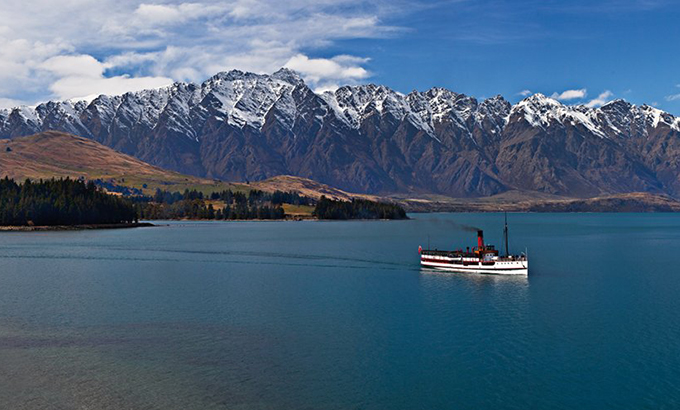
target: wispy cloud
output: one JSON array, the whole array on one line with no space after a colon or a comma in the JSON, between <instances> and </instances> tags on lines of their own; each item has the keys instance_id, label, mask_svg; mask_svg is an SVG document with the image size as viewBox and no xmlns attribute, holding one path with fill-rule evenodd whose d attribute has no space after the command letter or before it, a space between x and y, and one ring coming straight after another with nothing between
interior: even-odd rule
<instances>
[{"instance_id":1,"label":"wispy cloud","mask_svg":"<svg viewBox=\"0 0 680 410\"><path fill-rule=\"evenodd\" d=\"M550 96L553 98L562 101L568 101L578 99L584 99L587 95L587 89L583 88L585 89L580 89L566 90L560 93L555 92Z\"/></svg>"},{"instance_id":2,"label":"wispy cloud","mask_svg":"<svg viewBox=\"0 0 680 410\"><path fill-rule=\"evenodd\" d=\"M517 95L525 97L529 96L529 95L533 93L530 90L526 89L517 93Z\"/></svg>"},{"instance_id":3,"label":"wispy cloud","mask_svg":"<svg viewBox=\"0 0 680 410\"><path fill-rule=\"evenodd\" d=\"M666 100L669 101L673 101L680 100L680 93L675 93L677 94L672 94L665 97ZM675 86L679 88L680 88L680 84L679 84Z\"/></svg>"},{"instance_id":4,"label":"wispy cloud","mask_svg":"<svg viewBox=\"0 0 680 410\"><path fill-rule=\"evenodd\" d=\"M618 14L649 11L658 9L671 4L673 0L604 0L596 3L588 2L542 2L536 6L539 10L557 13L590 14L595 13Z\"/></svg>"},{"instance_id":5,"label":"wispy cloud","mask_svg":"<svg viewBox=\"0 0 680 410\"><path fill-rule=\"evenodd\" d=\"M591 100L587 103L585 105L590 108L593 108L601 106L608 102L610 98L614 95L611 91L607 90L605 90L605 91L600 94L599 94L597 98Z\"/></svg>"}]
</instances>

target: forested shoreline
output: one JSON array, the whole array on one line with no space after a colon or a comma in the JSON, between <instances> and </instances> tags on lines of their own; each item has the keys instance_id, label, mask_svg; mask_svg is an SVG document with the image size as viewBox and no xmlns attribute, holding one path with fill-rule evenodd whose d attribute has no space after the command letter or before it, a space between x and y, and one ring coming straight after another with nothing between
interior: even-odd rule
<instances>
[{"instance_id":1,"label":"forested shoreline","mask_svg":"<svg viewBox=\"0 0 680 410\"><path fill-rule=\"evenodd\" d=\"M9 178L0 179L0 226L47 226L70 225L111 224L128 224L138 221L137 212L133 203L120 197L107 194L91 182L68 179L57 179L33 181L27 179L23 184L19 184Z\"/></svg>"},{"instance_id":2,"label":"forested shoreline","mask_svg":"<svg viewBox=\"0 0 680 410\"><path fill-rule=\"evenodd\" d=\"M171 192L158 189L153 196L136 194L126 195L122 193L112 194L92 181L88 182L66 178L34 181L28 180L21 184L5 177L0 182L0 226L36 227L41 226L94 226L129 225L141 220L177 220L186 219L209 220L282 220L292 217L284 211L284 205L308 210L307 218L328 219L407 219L405 211L397 204L376 202L365 200L340 201L321 197L318 201L292 192L276 191L272 193L254 189L246 192L224 190L207 195L197 190L186 190L182 192Z\"/></svg>"},{"instance_id":3,"label":"forested shoreline","mask_svg":"<svg viewBox=\"0 0 680 410\"><path fill-rule=\"evenodd\" d=\"M135 198L140 219L195 219L218 220L249 220L253 219L270 220L285 219L285 213L282 205L286 203L293 204L306 204L310 200L296 194L277 191L272 194L257 190L252 190L247 193L225 190L207 195L195 190L186 190L182 193L165 191L158 189L153 197L139 197Z\"/></svg>"},{"instance_id":4,"label":"forested shoreline","mask_svg":"<svg viewBox=\"0 0 680 410\"><path fill-rule=\"evenodd\" d=\"M321 197L316 206L313 215L320 219L340 220L357 219L408 219L405 210L399 204L376 202L363 199L354 199L351 201L339 201Z\"/></svg>"}]
</instances>

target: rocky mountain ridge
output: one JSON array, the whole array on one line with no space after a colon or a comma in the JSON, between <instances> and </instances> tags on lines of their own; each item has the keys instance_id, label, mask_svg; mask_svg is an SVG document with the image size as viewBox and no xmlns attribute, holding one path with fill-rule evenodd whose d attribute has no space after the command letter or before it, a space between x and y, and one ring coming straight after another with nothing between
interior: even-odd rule
<instances>
[{"instance_id":1,"label":"rocky mountain ridge","mask_svg":"<svg viewBox=\"0 0 680 410\"><path fill-rule=\"evenodd\" d=\"M283 68L270 76L234 70L217 74L200 85L179 82L165 88L129 93L119 96L101 96L90 102L47 102L34 108L22 107L0 111L0 138L11 138L52 129L89 138L160 167L204 177L236 181L255 180L286 174L309 178L350 191L379 194L400 192L435 193L463 197L487 196L518 188L560 195L582 197L641 191L680 196L680 119L648 105L636 106L620 99L596 108L564 105L538 93L512 105L499 95L482 101L440 87L403 94L381 85L343 86L333 92L314 93L295 72Z\"/></svg>"}]
</instances>

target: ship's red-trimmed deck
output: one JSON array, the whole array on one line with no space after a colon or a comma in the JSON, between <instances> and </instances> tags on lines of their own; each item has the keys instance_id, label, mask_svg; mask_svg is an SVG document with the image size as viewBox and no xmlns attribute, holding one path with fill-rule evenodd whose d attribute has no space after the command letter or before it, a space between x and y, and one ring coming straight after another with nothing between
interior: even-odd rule
<instances>
[{"instance_id":1,"label":"ship's red-trimmed deck","mask_svg":"<svg viewBox=\"0 0 680 410\"><path fill-rule=\"evenodd\" d=\"M421 260L424 260L424 256L434 256L454 259L467 258L473 258L477 260L469 262L476 263L480 260L479 254L471 252L453 251L427 250L421 250ZM510 262L527 261L526 256L522 255L511 255L507 257L503 256L495 256L493 262ZM447 260L437 259L432 259L432 261L443 262L448 262Z\"/></svg>"}]
</instances>

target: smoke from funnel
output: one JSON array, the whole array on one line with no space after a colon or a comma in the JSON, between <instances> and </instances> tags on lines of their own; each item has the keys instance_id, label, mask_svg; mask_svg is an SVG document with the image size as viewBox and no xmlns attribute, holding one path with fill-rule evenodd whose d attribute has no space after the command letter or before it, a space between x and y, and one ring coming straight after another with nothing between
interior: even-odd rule
<instances>
[{"instance_id":1,"label":"smoke from funnel","mask_svg":"<svg viewBox=\"0 0 680 410\"><path fill-rule=\"evenodd\" d=\"M438 224L447 226L451 229L459 230L468 232L472 232L476 233L482 229L474 226L458 223L454 221L447 219L441 219L438 218L430 220Z\"/></svg>"},{"instance_id":2,"label":"smoke from funnel","mask_svg":"<svg viewBox=\"0 0 680 410\"><path fill-rule=\"evenodd\" d=\"M452 225L452 228L464 231L471 232L475 232L475 233L481 230L482 229L475 226L457 223L449 220L449 224Z\"/></svg>"}]
</instances>

